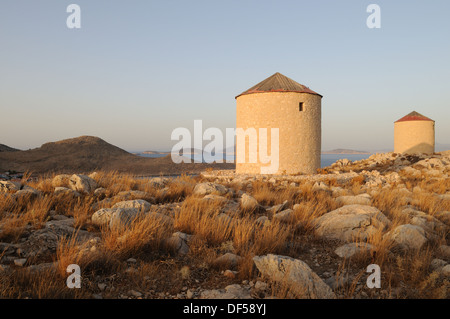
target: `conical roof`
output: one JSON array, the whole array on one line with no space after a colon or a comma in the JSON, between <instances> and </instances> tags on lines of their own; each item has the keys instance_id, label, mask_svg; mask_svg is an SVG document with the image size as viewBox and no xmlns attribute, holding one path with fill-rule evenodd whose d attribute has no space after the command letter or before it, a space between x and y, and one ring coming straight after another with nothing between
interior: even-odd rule
<instances>
[{"instance_id":1,"label":"conical roof","mask_svg":"<svg viewBox=\"0 0 450 319\"><path fill-rule=\"evenodd\" d=\"M435 122L433 120L415 111L414 111L396 121L395 123L399 122L410 121L431 121Z\"/></svg>"},{"instance_id":2,"label":"conical roof","mask_svg":"<svg viewBox=\"0 0 450 319\"><path fill-rule=\"evenodd\" d=\"M240 96L248 94L268 92L288 92L307 93L323 96L311 90L307 87L277 72L271 76L235 97L237 98Z\"/></svg>"}]
</instances>

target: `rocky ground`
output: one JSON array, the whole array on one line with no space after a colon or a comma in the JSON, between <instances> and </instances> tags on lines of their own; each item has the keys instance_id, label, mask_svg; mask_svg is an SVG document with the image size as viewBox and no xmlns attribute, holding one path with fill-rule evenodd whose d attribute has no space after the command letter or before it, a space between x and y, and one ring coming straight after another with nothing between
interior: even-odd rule
<instances>
[{"instance_id":1,"label":"rocky ground","mask_svg":"<svg viewBox=\"0 0 450 319\"><path fill-rule=\"evenodd\" d=\"M99 172L86 175L55 175L35 181L13 179L0 181L0 298L161 298L165 299L222 298L232 299L261 298L450 298L450 253L449 238L450 216L450 151L431 155L400 156L394 153L376 154L365 160L352 162L341 160L314 175L280 176L237 175L232 171L208 171L197 177L139 179L129 175ZM81 289L70 289L66 287L67 267L70 263L79 265L82 273ZM377 264L381 270L381 288L369 288L367 266Z\"/></svg>"}]
</instances>

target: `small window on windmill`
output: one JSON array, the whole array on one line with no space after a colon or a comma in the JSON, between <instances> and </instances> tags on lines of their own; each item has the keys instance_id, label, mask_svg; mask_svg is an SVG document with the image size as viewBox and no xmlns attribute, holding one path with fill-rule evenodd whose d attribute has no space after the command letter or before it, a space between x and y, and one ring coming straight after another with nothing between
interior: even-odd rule
<instances>
[{"instance_id":1,"label":"small window on windmill","mask_svg":"<svg viewBox=\"0 0 450 319\"><path fill-rule=\"evenodd\" d=\"M299 112L302 112L304 109L304 105L303 104L305 103L301 102L299 104Z\"/></svg>"}]
</instances>

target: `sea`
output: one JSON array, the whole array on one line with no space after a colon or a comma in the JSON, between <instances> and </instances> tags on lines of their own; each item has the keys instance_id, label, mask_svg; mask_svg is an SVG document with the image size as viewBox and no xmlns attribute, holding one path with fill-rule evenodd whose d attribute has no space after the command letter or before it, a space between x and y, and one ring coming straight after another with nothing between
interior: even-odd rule
<instances>
[{"instance_id":1,"label":"sea","mask_svg":"<svg viewBox=\"0 0 450 319\"><path fill-rule=\"evenodd\" d=\"M372 155L373 154L322 154L321 157L321 167L325 167L329 166L334 163L338 160L343 159L347 159L351 161L354 161L366 159ZM166 154L137 154L137 155L145 157L154 158L163 157L168 155ZM234 159L234 156L230 155L227 155L226 158L229 159ZM204 159L206 162L209 156L205 156Z\"/></svg>"}]
</instances>

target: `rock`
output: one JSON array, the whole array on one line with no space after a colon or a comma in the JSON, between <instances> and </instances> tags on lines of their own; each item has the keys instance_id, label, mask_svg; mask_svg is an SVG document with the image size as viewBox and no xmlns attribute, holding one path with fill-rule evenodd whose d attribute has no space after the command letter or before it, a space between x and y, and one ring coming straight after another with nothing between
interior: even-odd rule
<instances>
[{"instance_id":1,"label":"rock","mask_svg":"<svg viewBox=\"0 0 450 319\"><path fill-rule=\"evenodd\" d=\"M80 193L74 190L64 187L55 187L54 195L64 194L63 193L69 194L75 197L80 197L81 195Z\"/></svg>"},{"instance_id":2,"label":"rock","mask_svg":"<svg viewBox=\"0 0 450 319\"><path fill-rule=\"evenodd\" d=\"M102 291L104 291L106 289L107 285L104 283L98 283L98 288Z\"/></svg>"},{"instance_id":3,"label":"rock","mask_svg":"<svg viewBox=\"0 0 450 319\"><path fill-rule=\"evenodd\" d=\"M370 205L371 201L370 198L364 197L365 196L361 196L357 195L359 196L340 196L336 198L336 202L339 204L344 205Z\"/></svg>"},{"instance_id":4,"label":"rock","mask_svg":"<svg viewBox=\"0 0 450 319\"><path fill-rule=\"evenodd\" d=\"M391 224L387 217L374 207L363 205L347 205L328 213L320 217L314 221L315 229L317 235L332 239L338 239L350 242L355 239L366 240L369 235L373 234L380 229L384 229Z\"/></svg>"},{"instance_id":5,"label":"rock","mask_svg":"<svg viewBox=\"0 0 450 319\"><path fill-rule=\"evenodd\" d=\"M233 269L235 269L241 260L243 258L239 256L232 253L227 253L217 258L213 261L213 265L217 267Z\"/></svg>"},{"instance_id":6,"label":"rock","mask_svg":"<svg viewBox=\"0 0 450 319\"><path fill-rule=\"evenodd\" d=\"M121 210L119 208L115 209L108 208L104 208L97 211L92 215L91 220L92 224L99 227L109 226L109 225L113 212L117 210Z\"/></svg>"},{"instance_id":7,"label":"rock","mask_svg":"<svg viewBox=\"0 0 450 319\"><path fill-rule=\"evenodd\" d=\"M69 187L69 185L70 175L65 174L61 174L56 176L52 179L52 186L56 188L57 187Z\"/></svg>"},{"instance_id":8,"label":"rock","mask_svg":"<svg viewBox=\"0 0 450 319\"><path fill-rule=\"evenodd\" d=\"M259 206L259 204L257 200L253 197L249 195L244 193L241 198L240 200L240 204L241 208L245 211L252 211L256 210Z\"/></svg>"},{"instance_id":9,"label":"rock","mask_svg":"<svg viewBox=\"0 0 450 319\"><path fill-rule=\"evenodd\" d=\"M430 268L434 271L438 271L442 268L448 264L446 261L439 259L433 259L430 264Z\"/></svg>"},{"instance_id":10,"label":"rock","mask_svg":"<svg viewBox=\"0 0 450 319\"><path fill-rule=\"evenodd\" d=\"M73 217L62 220L53 220L46 223L44 228L32 232L28 238L24 242L19 245L24 257L41 257L47 256L55 252L59 241L63 238L71 237L76 233L76 241L86 241L94 238L95 235L87 231L73 228L74 221Z\"/></svg>"},{"instance_id":11,"label":"rock","mask_svg":"<svg viewBox=\"0 0 450 319\"><path fill-rule=\"evenodd\" d=\"M112 206L114 207L111 208L135 208L139 210L141 212L146 212L150 211L151 207L151 204L144 200L141 199L137 200L131 200L119 202Z\"/></svg>"},{"instance_id":12,"label":"rock","mask_svg":"<svg viewBox=\"0 0 450 319\"><path fill-rule=\"evenodd\" d=\"M441 245L439 248L439 252L446 258L449 258L450 260L450 246L445 245Z\"/></svg>"},{"instance_id":13,"label":"rock","mask_svg":"<svg viewBox=\"0 0 450 319\"><path fill-rule=\"evenodd\" d=\"M268 288L268 284L264 282L260 281L256 281L255 286L254 284L254 289L258 291L266 291Z\"/></svg>"},{"instance_id":14,"label":"rock","mask_svg":"<svg viewBox=\"0 0 450 319\"><path fill-rule=\"evenodd\" d=\"M6 181L0 181L0 192L13 192L17 191L21 189L21 184L16 182Z\"/></svg>"},{"instance_id":15,"label":"rock","mask_svg":"<svg viewBox=\"0 0 450 319\"><path fill-rule=\"evenodd\" d=\"M16 259L14 260L14 264L19 267L23 267L27 261L27 259L26 258L22 258L20 259Z\"/></svg>"},{"instance_id":16,"label":"rock","mask_svg":"<svg viewBox=\"0 0 450 319\"><path fill-rule=\"evenodd\" d=\"M131 295L137 298L142 297L142 293L139 292L134 290L130 290L129 293Z\"/></svg>"},{"instance_id":17,"label":"rock","mask_svg":"<svg viewBox=\"0 0 450 319\"><path fill-rule=\"evenodd\" d=\"M93 214L91 218L92 224L99 227L103 227L107 226L111 228L124 226L129 224L135 219L139 216L140 212L137 208L105 208L97 211Z\"/></svg>"},{"instance_id":18,"label":"rock","mask_svg":"<svg viewBox=\"0 0 450 319\"><path fill-rule=\"evenodd\" d=\"M449 225L450 227L450 211L440 211L435 214L436 217L438 218L447 225Z\"/></svg>"},{"instance_id":19,"label":"rock","mask_svg":"<svg viewBox=\"0 0 450 319\"><path fill-rule=\"evenodd\" d=\"M267 209L266 211L271 212L269 213L275 214L279 213L279 212L288 208L289 203L286 199L282 204L279 204Z\"/></svg>"},{"instance_id":20,"label":"rock","mask_svg":"<svg viewBox=\"0 0 450 319\"><path fill-rule=\"evenodd\" d=\"M97 182L91 178L85 175L77 174L75 174L70 177L69 182L69 187L74 190L79 192L86 193L90 193L94 191L97 187Z\"/></svg>"},{"instance_id":21,"label":"rock","mask_svg":"<svg viewBox=\"0 0 450 319\"><path fill-rule=\"evenodd\" d=\"M331 187L332 195L334 197L339 197L344 195L348 192L346 190L341 187Z\"/></svg>"},{"instance_id":22,"label":"rock","mask_svg":"<svg viewBox=\"0 0 450 319\"><path fill-rule=\"evenodd\" d=\"M161 189L165 187L169 183L169 179L167 178L156 177L149 180L149 183L152 187Z\"/></svg>"},{"instance_id":23,"label":"rock","mask_svg":"<svg viewBox=\"0 0 450 319\"><path fill-rule=\"evenodd\" d=\"M251 299L250 293L248 289L244 288L241 286L237 284L233 284L226 287L225 288L226 292L236 297L232 299Z\"/></svg>"},{"instance_id":24,"label":"rock","mask_svg":"<svg viewBox=\"0 0 450 319\"><path fill-rule=\"evenodd\" d=\"M193 194L203 196L211 194L222 195L223 195L227 194L229 190L224 186L220 184L208 182L204 183L201 183L196 185L193 191Z\"/></svg>"},{"instance_id":25,"label":"rock","mask_svg":"<svg viewBox=\"0 0 450 319\"><path fill-rule=\"evenodd\" d=\"M133 222L140 214L141 213L138 209L134 208L116 208L114 212L112 213L110 222L109 223L109 227L112 229L118 227L122 227L127 226Z\"/></svg>"},{"instance_id":26,"label":"rock","mask_svg":"<svg viewBox=\"0 0 450 319\"><path fill-rule=\"evenodd\" d=\"M224 276L228 278L233 279L236 277L237 271L227 270L225 270L224 275Z\"/></svg>"},{"instance_id":27,"label":"rock","mask_svg":"<svg viewBox=\"0 0 450 319\"><path fill-rule=\"evenodd\" d=\"M104 188L97 188L96 190L95 188L94 195L97 196L103 196L105 195L107 190Z\"/></svg>"},{"instance_id":28,"label":"rock","mask_svg":"<svg viewBox=\"0 0 450 319\"><path fill-rule=\"evenodd\" d=\"M250 293L249 290L244 288L237 284L233 285L230 285L220 290L206 290L201 293L200 298L201 299L251 299Z\"/></svg>"},{"instance_id":29,"label":"rock","mask_svg":"<svg viewBox=\"0 0 450 319\"><path fill-rule=\"evenodd\" d=\"M318 191L328 191L329 189L329 188L325 183L321 182L317 182L313 185L312 190L317 192Z\"/></svg>"},{"instance_id":30,"label":"rock","mask_svg":"<svg viewBox=\"0 0 450 319\"><path fill-rule=\"evenodd\" d=\"M416 249L417 250L421 248L427 241L426 234L424 229L415 225L408 224L404 225L400 225L391 231L385 234L384 237L393 242L395 246L408 250Z\"/></svg>"},{"instance_id":31,"label":"rock","mask_svg":"<svg viewBox=\"0 0 450 319\"><path fill-rule=\"evenodd\" d=\"M263 276L275 281L280 282L288 286L294 294L305 298L314 299L329 299L336 297L328 285L326 285L320 277L315 273L311 269L307 264L300 260L285 256L281 256L269 254L265 256L257 256L253 258L256 266Z\"/></svg>"},{"instance_id":32,"label":"rock","mask_svg":"<svg viewBox=\"0 0 450 319\"><path fill-rule=\"evenodd\" d=\"M22 189L13 194L14 198L25 197L29 199L34 198L35 198L41 195L41 192L31 187L25 185Z\"/></svg>"},{"instance_id":33,"label":"rock","mask_svg":"<svg viewBox=\"0 0 450 319\"><path fill-rule=\"evenodd\" d=\"M192 299L194 296L194 292L189 289L190 290L187 290L186 294L186 298L188 299Z\"/></svg>"},{"instance_id":34,"label":"rock","mask_svg":"<svg viewBox=\"0 0 450 319\"><path fill-rule=\"evenodd\" d=\"M373 245L365 243L351 243L338 247L335 251L335 252L339 257L344 258L349 258L357 254L360 254L370 252L374 250L375 248Z\"/></svg>"},{"instance_id":35,"label":"rock","mask_svg":"<svg viewBox=\"0 0 450 319\"><path fill-rule=\"evenodd\" d=\"M211 195L206 195L202 200L211 202L215 202L224 203L228 202L228 199L223 196L215 195L209 194Z\"/></svg>"},{"instance_id":36,"label":"rock","mask_svg":"<svg viewBox=\"0 0 450 319\"><path fill-rule=\"evenodd\" d=\"M291 209L286 209L274 215L273 218L275 220L279 220L277 221L288 223L292 221L294 217L294 211Z\"/></svg>"},{"instance_id":37,"label":"rock","mask_svg":"<svg viewBox=\"0 0 450 319\"><path fill-rule=\"evenodd\" d=\"M165 243L166 248L174 252L179 255L186 255L189 251L189 247L184 239L177 234L179 233L174 233L171 237L164 240L164 245Z\"/></svg>"},{"instance_id":38,"label":"rock","mask_svg":"<svg viewBox=\"0 0 450 319\"><path fill-rule=\"evenodd\" d=\"M423 212L416 210L412 208L407 208L402 210L402 214L407 215L409 219L409 224L410 224L422 227L425 230L429 232L440 232L446 230L447 226L432 216Z\"/></svg>"},{"instance_id":39,"label":"rock","mask_svg":"<svg viewBox=\"0 0 450 319\"><path fill-rule=\"evenodd\" d=\"M121 191L114 197L122 200L129 200L140 199L144 199L153 203L155 202L155 199L149 194L145 192L141 191Z\"/></svg>"},{"instance_id":40,"label":"rock","mask_svg":"<svg viewBox=\"0 0 450 319\"><path fill-rule=\"evenodd\" d=\"M449 264L445 266L441 269L440 273L446 276L450 276L450 264Z\"/></svg>"},{"instance_id":41,"label":"rock","mask_svg":"<svg viewBox=\"0 0 450 319\"><path fill-rule=\"evenodd\" d=\"M255 223L259 226L266 226L270 225L270 221L268 217L266 216L262 216L257 219L256 219Z\"/></svg>"}]
</instances>

